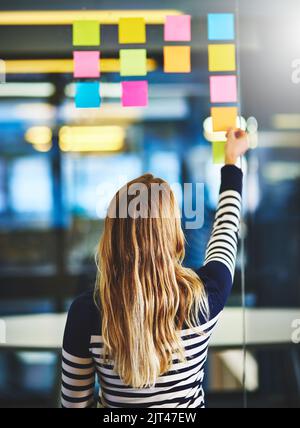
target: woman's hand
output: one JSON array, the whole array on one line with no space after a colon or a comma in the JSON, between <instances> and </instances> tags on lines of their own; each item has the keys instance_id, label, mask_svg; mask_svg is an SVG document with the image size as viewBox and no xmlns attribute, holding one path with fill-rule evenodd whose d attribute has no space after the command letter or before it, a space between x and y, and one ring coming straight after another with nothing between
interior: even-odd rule
<instances>
[{"instance_id":1,"label":"woman's hand","mask_svg":"<svg viewBox=\"0 0 300 428\"><path fill-rule=\"evenodd\" d=\"M227 141L225 145L225 165L235 165L239 157L245 154L249 148L249 141L247 133L240 129L236 129L232 128L228 130L226 135Z\"/></svg>"}]
</instances>

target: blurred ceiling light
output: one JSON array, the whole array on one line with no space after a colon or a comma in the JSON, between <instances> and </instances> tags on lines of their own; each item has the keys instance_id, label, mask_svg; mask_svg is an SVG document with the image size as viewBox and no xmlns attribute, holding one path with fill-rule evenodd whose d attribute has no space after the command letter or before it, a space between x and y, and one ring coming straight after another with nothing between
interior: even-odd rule
<instances>
[{"instance_id":1,"label":"blurred ceiling light","mask_svg":"<svg viewBox=\"0 0 300 428\"><path fill-rule=\"evenodd\" d=\"M143 17L147 24L163 24L167 15L182 15L182 11L172 9L150 10L144 9L146 10L65 10L41 11L35 10L29 11L1 11L0 16L0 25L70 25L77 20L96 20L103 24L118 24L120 18L125 17Z\"/></svg>"},{"instance_id":2,"label":"blurred ceiling light","mask_svg":"<svg viewBox=\"0 0 300 428\"><path fill-rule=\"evenodd\" d=\"M272 131L274 132L266 131L260 131L259 136L259 140L260 147L267 148L284 148L282 149L291 148L299 148L300 140L300 131L288 131L290 132L284 131Z\"/></svg>"},{"instance_id":3,"label":"blurred ceiling light","mask_svg":"<svg viewBox=\"0 0 300 428\"><path fill-rule=\"evenodd\" d=\"M50 121L54 120L55 116L55 107L49 104L45 103L40 103L36 102L34 103L30 102L26 103L24 102L16 105L14 109L14 114L16 118L23 120L31 121L35 122L39 121L40 122Z\"/></svg>"},{"instance_id":4,"label":"blurred ceiling light","mask_svg":"<svg viewBox=\"0 0 300 428\"><path fill-rule=\"evenodd\" d=\"M45 365L51 364L55 364L55 354L46 352L39 353L33 352L28 352L24 351L26 352L19 352L18 354L18 358L22 361L27 364L47 364Z\"/></svg>"},{"instance_id":5,"label":"blurred ceiling light","mask_svg":"<svg viewBox=\"0 0 300 428\"><path fill-rule=\"evenodd\" d=\"M248 118L246 123L247 127L247 131L251 134L257 133L258 131L258 122L256 118L251 116L251 117Z\"/></svg>"},{"instance_id":6,"label":"blurred ceiling light","mask_svg":"<svg viewBox=\"0 0 300 428\"><path fill-rule=\"evenodd\" d=\"M67 152L106 152L119 151L123 149L126 135L124 128L119 126L63 126L59 131L59 146L62 151Z\"/></svg>"},{"instance_id":7,"label":"blurred ceiling light","mask_svg":"<svg viewBox=\"0 0 300 428\"><path fill-rule=\"evenodd\" d=\"M34 126L27 129L27 130L24 137L27 142L31 144L41 146L46 145L44 146L51 144L52 138L52 129L46 126Z\"/></svg>"},{"instance_id":8,"label":"blurred ceiling light","mask_svg":"<svg viewBox=\"0 0 300 428\"><path fill-rule=\"evenodd\" d=\"M103 104L100 109L77 109L74 104L74 101L64 103L59 109L58 114L58 118L61 122L70 123L73 125L87 126L104 124L106 125L124 123L126 124L133 123L139 120L142 116L141 109L135 108L126 109L121 107L120 103L112 102Z\"/></svg>"},{"instance_id":9,"label":"blurred ceiling light","mask_svg":"<svg viewBox=\"0 0 300 428\"><path fill-rule=\"evenodd\" d=\"M246 128L248 132L250 147L252 149L254 149L258 147L258 122L256 118L254 117L250 117L247 119Z\"/></svg>"},{"instance_id":10,"label":"blurred ceiling light","mask_svg":"<svg viewBox=\"0 0 300 428\"><path fill-rule=\"evenodd\" d=\"M226 141L226 132L214 132L213 129L212 117L209 117L204 120L203 124L204 132L204 136L208 141L213 142L219 142ZM236 127L244 129L245 131L247 126L246 121L243 117L239 117L237 118Z\"/></svg>"},{"instance_id":11,"label":"blurred ceiling light","mask_svg":"<svg viewBox=\"0 0 300 428\"><path fill-rule=\"evenodd\" d=\"M45 82L43 83L24 83L18 82L14 83L11 82L0 85L0 97L34 97L38 98L49 97L53 95L55 91L55 87L53 84Z\"/></svg>"},{"instance_id":12,"label":"blurred ceiling light","mask_svg":"<svg viewBox=\"0 0 300 428\"><path fill-rule=\"evenodd\" d=\"M46 124L50 126L50 125L55 122L55 117L56 109L54 106L47 103L27 101L17 102L11 99L2 99L0 105L0 123L3 122L7 123L16 121L29 122L31 126L39 124L44 125Z\"/></svg>"},{"instance_id":13,"label":"blurred ceiling light","mask_svg":"<svg viewBox=\"0 0 300 428\"><path fill-rule=\"evenodd\" d=\"M50 73L73 73L73 59L29 59L27 60L6 60L6 74L32 74L39 73L37 74ZM120 72L120 60L112 58L104 58L100 60L101 64L101 73ZM147 71L149 72L153 71L157 69L157 62L153 59L147 59Z\"/></svg>"},{"instance_id":14,"label":"blurred ceiling light","mask_svg":"<svg viewBox=\"0 0 300 428\"><path fill-rule=\"evenodd\" d=\"M6 83L6 64L4 60L2 59L0 59L0 82L1 84Z\"/></svg>"},{"instance_id":15,"label":"blurred ceiling light","mask_svg":"<svg viewBox=\"0 0 300 428\"><path fill-rule=\"evenodd\" d=\"M272 124L275 129L288 130L295 130L300 129L300 114L275 114L272 118Z\"/></svg>"},{"instance_id":16,"label":"blurred ceiling light","mask_svg":"<svg viewBox=\"0 0 300 428\"><path fill-rule=\"evenodd\" d=\"M263 175L272 183L280 182L290 180L290 181L300 179L300 173L299 164L297 161L293 162L278 161L274 162L269 162L265 167L263 171Z\"/></svg>"},{"instance_id":17,"label":"blurred ceiling light","mask_svg":"<svg viewBox=\"0 0 300 428\"><path fill-rule=\"evenodd\" d=\"M190 108L186 99L180 98L177 99L174 98L170 99L153 99L146 108L133 107L131 108L123 108L119 102L103 103L100 109L96 109L93 111L89 109L76 109L73 102L67 102L59 108L59 120L66 122L78 123L87 125L100 123L110 121L114 123L117 121L124 123L128 123L151 120L163 121L167 119L180 120L184 120L189 114Z\"/></svg>"},{"instance_id":18,"label":"blurred ceiling light","mask_svg":"<svg viewBox=\"0 0 300 428\"><path fill-rule=\"evenodd\" d=\"M34 144L33 147L36 151L46 153L44 152L48 152L50 151L52 147L52 143L48 143L50 144Z\"/></svg>"},{"instance_id":19,"label":"blurred ceiling light","mask_svg":"<svg viewBox=\"0 0 300 428\"><path fill-rule=\"evenodd\" d=\"M120 99L122 95L121 83L111 83L101 82L100 87L100 94L102 98L115 98ZM71 83L66 86L65 90L65 94L67 97L74 98L75 96L75 83Z\"/></svg>"}]
</instances>

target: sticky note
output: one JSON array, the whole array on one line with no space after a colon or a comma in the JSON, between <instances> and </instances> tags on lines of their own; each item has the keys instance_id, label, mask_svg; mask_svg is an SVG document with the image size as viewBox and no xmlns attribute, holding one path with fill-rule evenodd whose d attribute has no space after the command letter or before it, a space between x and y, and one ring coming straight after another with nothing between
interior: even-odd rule
<instances>
[{"instance_id":1,"label":"sticky note","mask_svg":"<svg viewBox=\"0 0 300 428\"><path fill-rule=\"evenodd\" d=\"M165 21L164 32L164 41L191 41L191 15L180 15L178 16L167 16Z\"/></svg>"},{"instance_id":2,"label":"sticky note","mask_svg":"<svg viewBox=\"0 0 300 428\"><path fill-rule=\"evenodd\" d=\"M211 113L213 125L213 130L214 132L225 131L232 127L236 127L237 115L237 107L214 107L212 108L211 109Z\"/></svg>"},{"instance_id":3,"label":"sticky note","mask_svg":"<svg viewBox=\"0 0 300 428\"><path fill-rule=\"evenodd\" d=\"M232 75L225 75L223 76L210 76L210 99L212 103L224 103L237 102L237 80L236 76Z\"/></svg>"},{"instance_id":4,"label":"sticky note","mask_svg":"<svg viewBox=\"0 0 300 428\"><path fill-rule=\"evenodd\" d=\"M209 71L213 72L218 71L236 71L236 59L235 44L211 44L208 46L209 66Z\"/></svg>"},{"instance_id":5,"label":"sticky note","mask_svg":"<svg viewBox=\"0 0 300 428\"><path fill-rule=\"evenodd\" d=\"M148 81L123 81L122 84L122 105L125 107L144 107L148 105Z\"/></svg>"},{"instance_id":6,"label":"sticky note","mask_svg":"<svg viewBox=\"0 0 300 428\"><path fill-rule=\"evenodd\" d=\"M188 46L164 46L164 69L165 73L191 73L191 48Z\"/></svg>"},{"instance_id":7,"label":"sticky note","mask_svg":"<svg viewBox=\"0 0 300 428\"><path fill-rule=\"evenodd\" d=\"M100 53L99 51L73 51L74 71L74 78L99 78L100 74L100 69L99 65Z\"/></svg>"},{"instance_id":8,"label":"sticky note","mask_svg":"<svg viewBox=\"0 0 300 428\"><path fill-rule=\"evenodd\" d=\"M235 31L234 14L230 13L213 13L208 15L208 40L233 40L235 37Z\"/></svg>"},{"instance_id":9,"label":"sticky note","mask_svg":"<svg viewBox=\"0 0 300 428\"><path fill-rule=\"evenodd\" d=\"M95 108L100 107L100 86L99 82L76 82L75 104L77 108Z\"/></svg>"},{"instance_id":10,"label":"sticky note","mask_svg":"<svg viewBox=\"0 0 300 428\"><path fill-rule=\"evenodd\" d=\"M120 49L120 72L121 76L145 76L147 73L147 58L146 49Z\"/></svg>"},{"instance_id":11,"label":"sticky note","mask_svg":"<svg viewBox=\"0 0 300 428\"><path fill-rule=\"evenodd\" d=\"M100 25L98 21L77 21L73 23L73 46L100 46Z\"/></svg>"},{"instance_id":12,"label":"sticky note","mask_svg":"<svg viewBox=\"0 0 300 428\"><path fill-rule=\"evenodd\" d=\"M213 159L213 163L216 164L221 164L225 163L225 142L214 142L212 143Z\"/></svg>"},{"instance_id":13,"label":"sticky note","mask_svg":"<svg viewBox=\"0 0 300 428\"><path fill-rule=\"evenodd\" d=\"M120 18L119 23L119 44L142 44L146 43L146 27L144 18Z\"/></svg>"}]
</instances>

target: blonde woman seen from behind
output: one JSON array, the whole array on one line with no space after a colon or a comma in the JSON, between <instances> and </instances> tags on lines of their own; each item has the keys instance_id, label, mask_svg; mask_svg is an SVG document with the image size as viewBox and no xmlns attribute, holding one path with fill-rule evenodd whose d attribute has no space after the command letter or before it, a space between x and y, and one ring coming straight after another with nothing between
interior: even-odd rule
<instances>
[{"instance_id":1,"label":"blonde woman seen from behind","mask_svg":"<svg viewBox=\"0 0 300 428\"><path fill-rule=\"evenodd\" d=\"M248 150L248 139L244 131L231 129L228 133L225 154L226 161L221 173L220 197L212 232L207 248L204 266L195 271L183 267L184 249L184 236L181 227L179 211L172 191L165 181L147 174L132 181L118 191L109 207L97 253L98 273L95 290L80 296L71 305L65 330L63 348L62 377L62 406L70 408L96 407L97 400L100 406L113 408L164 407L184 407L189 408L204 407L204 394L202 386L209 341L232 288L237 248L241 205L242 181L242 171L235 165L238 158ZM99 379L100 389L98 399L95 395L95 376Z\"/></svg>"}]
</instances>

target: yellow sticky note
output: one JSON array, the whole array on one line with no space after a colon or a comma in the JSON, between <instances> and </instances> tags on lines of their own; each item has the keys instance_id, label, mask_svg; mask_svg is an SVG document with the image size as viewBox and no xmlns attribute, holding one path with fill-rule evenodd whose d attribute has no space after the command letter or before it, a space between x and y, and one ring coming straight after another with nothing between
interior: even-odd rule
<instances>
[{"instance_id":1,"label":"yellow sticky note","mask_svg":"<svg viewBox=\"0 0 300 428\"><path fill-rule=\"evenodd\" d=\"M191 73L191 50L190 46L164 46L164 73Z\"/></svg>"},{"instance_id":2,"label":"yellow sticky note","mask_svg":"<svg viewBox=\"0 0 300 428\"><path fill-rule=\"evenodd\" d=\"M212 143L213 157L213 163L216 164L224 164L225 162L225 142L214 142Z\"/></svg>"},{"instance_id":3,"label":"yellow sticky note","mask_svg":"<svg viewBox=\"0 0 300 428\"><path fill-rule=\"evenodd\" d=\"M142 44L146 43L146 27L144 18L120 18L119 23L119 44Z\"/></svg>"},{"instance_id":4,"label":"yellow sticky note","mask_svg":"<svg viewBox=\"0 0 300 428\"><path fill-rule=\"evenodd\" d=\"M209 44L208 49L209 71L213 72L218 71L236 71L236 53L234 44Z\"/></svg>"},{"instance_id":5,"label":"yellow sticky note","mask_svg":"<svg viewBox=\"0 0 300 428\"><path fill-rule=\"evenodd\" d=\"M214 132L218 132L227 131L229 127L230 128L232 127L236 127L237 117L237 107L214 107L212 108L211 109L211 113L213 125L213 130Z\"/></svg>"}]
</instances>

